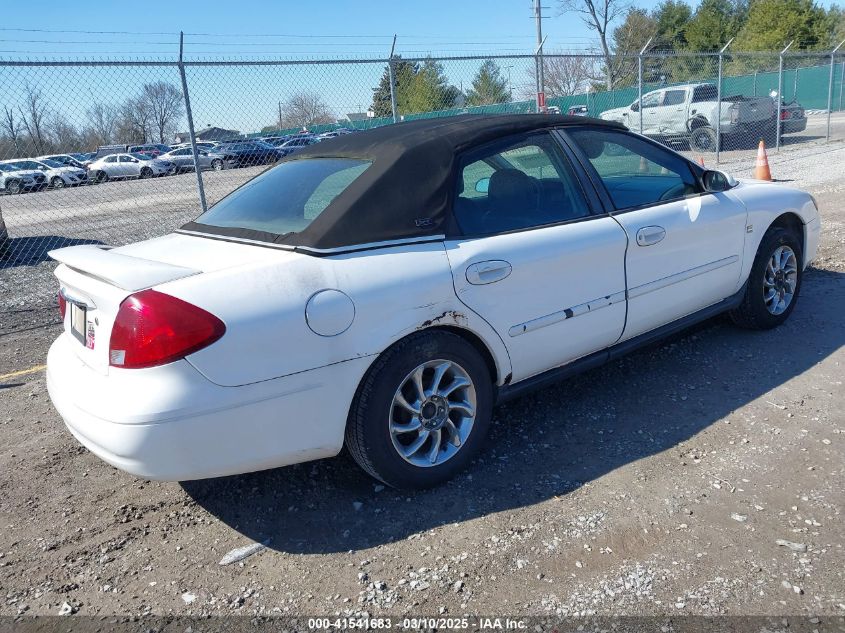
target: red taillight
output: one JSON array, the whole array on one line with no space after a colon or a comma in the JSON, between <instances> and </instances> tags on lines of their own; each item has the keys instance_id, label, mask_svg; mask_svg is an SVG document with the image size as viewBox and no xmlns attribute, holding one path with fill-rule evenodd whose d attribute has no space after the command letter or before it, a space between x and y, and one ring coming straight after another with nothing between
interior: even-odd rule
<instances>
[{"instance_id":1,"label":"red taillight","mask_svg":"<svg viewBox=\"0 0 845 633\"><path fill-rule=\"evenodd\" d=\"M209 345L225 334L225 325L219 318L200 308L175 297L153 290L146 290L127 297L121 304L112 329L109 350L111 366L126 368L142 368L160 365L180 359Z\"/></svg>"},{"instance_id":2,"label":"red taillight","mask_svg":"<svg viewBox=\"0 0 845 633\"><path fill-rule=\"evenodd\" d=\"M67 304L66 300L61 290L58 293L58 305L60 312L62 320L64 320L66 312Z\"/></svg>"},{"instance_id":3,"label":"red taillight","mask_svg":"<svg viewBox=\"0 0 845 633\"><path fill-rule=\"evenodd\" d=\"M791 115L789 111L785 110L781 110L780 118L782 121L785 120L789 119Z\"/></svg>"}]
</instances>

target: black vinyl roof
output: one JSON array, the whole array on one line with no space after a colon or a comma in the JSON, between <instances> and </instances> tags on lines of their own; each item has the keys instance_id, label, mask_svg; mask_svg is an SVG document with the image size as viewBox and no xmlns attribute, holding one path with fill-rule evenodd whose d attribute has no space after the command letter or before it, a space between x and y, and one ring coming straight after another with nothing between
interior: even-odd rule
<instances>
[{"instance_id":1,"label":"black vinyl roof","mask_svg":"<svg viewBox=\"0 0 845 633\"><path fill-rule=\"evenodd\" d=\"M182 228L224 235L256 239L316 251L354 248L386 241L429 238L445 234L450 223L450 207L458 156L465 150L514 134L571 126L599 126L624 129L621 124L587 117L540 114L518 114L514 115L467 115L416 120L335 137L307 147L284 161L301 160L320 157L367 159L373 164L330 203L328 207L301 232L284 235L260 234L254 231L220 228L191 223Z\"/></svg>"}]
</instances>

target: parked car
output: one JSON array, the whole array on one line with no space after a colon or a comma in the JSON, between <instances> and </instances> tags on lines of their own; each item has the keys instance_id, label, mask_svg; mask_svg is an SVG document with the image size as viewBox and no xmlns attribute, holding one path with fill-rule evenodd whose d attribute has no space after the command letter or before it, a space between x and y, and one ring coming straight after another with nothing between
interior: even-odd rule
<instances>
[{"instance_id":1,"label":"parked car","mask_svg":"<svg viewBox=\"0 0 845 633\"><path fill-rule=\"evenodd\" d=\"M0 162L0 192L11 194L17 194L32 191L38 191L47 187L48 185L45 174L37 170L25 170L8 163Z\"/></svg>"},{"instance_id":2,"label":"parked car","mask_svg":"<svg viewBox=\"0 0 845 633\"><path fill-rule=\"evenodd\" d=\"M176 174L185 171L194 170L195 166L192 148L190 146L172 150L159 156L160 159L168 161L174 164L176 168ZM197 148L197 163L201 169L208 169L212 168L212 159L207 150L203 149Z\"/></svg>"},{"instance_id":3,"label":"parked car","mask_svg":"<svg viewBox=\"0 0 845 633\"><path fill-rule=\"evenodd\" d=\"M46 159L42 160L26 159L27 160L9 161L6 163L21 170L40 171L45 175L47 184L53 188L62 188L66 186L78 186L87 182L87 174L86 170L80 168L68 166L56 161Z\"/></svg>"},{"instance_id":4,"label":"parked car","mask_svg":"<svg viewBox=\"0 0 845 633\"><path fill-rule=\"evenodd\" d=\"M129 153L143 153L151 155L154 159L163 154L168 152L172 149L170 146L163 144L143 144L141 145L133 145L128 147L126 151Z\"/></svg>"},{"instance_id":5,"label":"parked car","mask_svg":"<svg viewBox=\"0 0 845 633\"><path fill-rule=\"evenodd\" d=\"M151 156L139 153L121 153L108 155L93 162L89 168L89 173L92 180L96 182L104 182L110 179L141 178L176 174L176 167L172 162L150 157Z\"/></svg>"},{"instance_id":6,"label":"parked car","mask_svg":"<svg viewBox=\"0 0 845 633\"><path fill-rule=\"evenodd\" d=\"M573 106L570 106L567 111L567 114L571 116L589 116L589 111L587 105L577 105Z\"/></svg>"},{"instance_id":7,"label":"parked car","mask_svg":"<svg viewBox=\"0 0 845 633\"><path fill-rule=\"evenodd\" d=\"M224 167L240 167L266 164L276 162L286 154L275 147L257 141L251 142L239 142L222 144L209 153L214 169L220 169Z\"/></svg>"},{"instance_id":8,"label":"parked car","mask_svg":"<svg viewBox=\"0 0 845 633\"><path fill-rule=\"evenodd\" d=\"M717 85L704 83L675 86L652 91L643 95L641 111L639 99L628 106L609 110L600 114L602 119L621 122L632 130L639 131L642 119L642 134L670 143L680 142L688 143L691 149L702 152L715 151L717 118L721 118L720 129L724 141L758 138L774 128L771 124L776 111L773 100L769 97L723 96L719 103Z\"/></svg>"},{"instance_id":9,"label":"parked car","mask_svg":"<svg viewBox=\"0 0 845 633\"><path fill-rule=\"evenodd\" d=\"M56 155L40 156L35 159L40 161L49 160L57 162L69 167L85 170L87 170L87 166L77 158L69 154L54 154Z\"/></svg>"},{"instance_id":10,"label":"parked car","mask_svg":"<svg viewBox=\"0 0 845 633\"><path fill-rule=\"evenodd\" d=\"M781 106L780 119L781 134L786 134L802 132L806 130L807 124L807 120L804 108L795 100L788 102L783 101Z\"/></svg>"},{"instance_id":11,"label":"parked car","mask_svg":"<svg viewBox=\"0 0 845 633\"><path fill-rule=\"evenodd\" d=\"M72 153L68 155L77 160L82 164L83 168L87 169L95 158L97 152L90 152L86 153Z\"/></svg>"},{"instance_id":12,"label":"parked car","mask_svg":"<svg viewBox=\"0 0 845 633\"><path fill-rule=\"evenodd\" d=\"M113 249L87 245L54 250L65 330L50 347L46 381L52 401L75 437L102 459L141 478L188 480L264 469L336 455L344 444L364 470L390 486L416 488L443 483L467 465L481 450L494 404L607 361L726 310L743 328L764 329L781 325L795 308L805 267L815 257L821 228L814 198L805 192L761 181L736 181L722 172L705 170L677 153L618 124L579 117L535 115L503 115L417 120L328 140L268 169L218 202L193 222L166 236Z\"/></svg>"},{"instance_id":13,"label":"parked car","mask_svg":"<svg viewBox=\"0 0 845 633\"><path fill-rule=\"evenodd\" d=\"M107 145L99 146L97 150L92 158L92 162L109 155L124 153L128 152L128 145L123 145L117 144L115 145Z\"/></svg>"},{"instance_id":14,"label":"parked car","mask_svg":"<svg viewBox=\"0 0 845 633\"><path fill-rule=\"evenodd\" d=\"M284 157L295 153L315 143L319 142L318 138L314 136L310 136L301 135L292 138L277 147Z\"/></svg>"}]
</instances>

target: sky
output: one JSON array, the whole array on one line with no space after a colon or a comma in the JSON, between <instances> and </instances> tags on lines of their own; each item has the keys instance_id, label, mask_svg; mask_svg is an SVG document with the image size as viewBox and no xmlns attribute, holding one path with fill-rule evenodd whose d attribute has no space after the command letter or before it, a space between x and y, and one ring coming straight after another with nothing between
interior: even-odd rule
<instances>
[{"instance_id":1,"label":"sky","mask_svg":"<svg viewBox=\"0 0 845 633\"><path fill-rule=\"evenodd\" d=\"M75 3L73 11L67 11L67 0L41 0L35 22L30 11L5 12L0 28L0 60L67 59L140 59L173 60L178 52L179 31L184 31L186 59L385 58L389 53L394 33L397 37L396 52L407 57L501 54L506 55L533 54L537 35L531 0L431 0L411 2L399 0L324 0L317 2L256 0L153 2L131 7L122 2ZM197 129L209 124L244 131L257 130L277 118L278 104L304 88L318 92L336 115L366 110L384 67L380 64L345 64L341 65L261 66L231 68L207 66L188 68L188 78ZM136 92L146 82L161 79L179 84L173 68L12 68L0 66L0 84L6 88L0 100L20 99L26 86L36 86L47 94L54 110L61 108L69 120L80 123L91 102L117 103ZM586 51L595 39L577 16L561 14L558 0L544 0L545 51ZM507 74L516 96L530 91L533 80L531 59L500 60L503 74ZM457 61L444 63L450 82L466 90L481 62ZM635 5L650 9L658 3L654 0L643 0Z\"/></svg>"}]
</instances>

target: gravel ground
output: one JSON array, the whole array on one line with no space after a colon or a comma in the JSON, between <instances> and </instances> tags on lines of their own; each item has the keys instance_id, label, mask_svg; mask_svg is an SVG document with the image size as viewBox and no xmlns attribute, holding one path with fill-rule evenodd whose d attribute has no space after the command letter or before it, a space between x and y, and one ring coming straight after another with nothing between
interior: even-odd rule
<instances>
[{"instance_id":1,"label":"gravel ground","mask_svg":"<svg viewBox=\"0 0 845 633\"><path fill-rule=\"evenodd\" d=\"M254 474L181 484L142 481L105 465L73 440L50 405L41 371L3 378L0 388L0 615L73 613L81 615L330 614L433 615L492 614L548 615L615 614L845 615L845 466L845 352L845 210L842 205L845 148L828 147L823 154L783 153L772 158L774 176L810 190L819 199L824 221L822 248L790 321L775 332L747 333L717 318L662 344L498 408L487 449L462 476L439 489L409 495L381 487L361 473L347 456ZM54 306L48 309L4 312L5 334L0 337L0 366L5 374L43 363L48 345L58 332Z\"/></svg>"}]
</instances>

